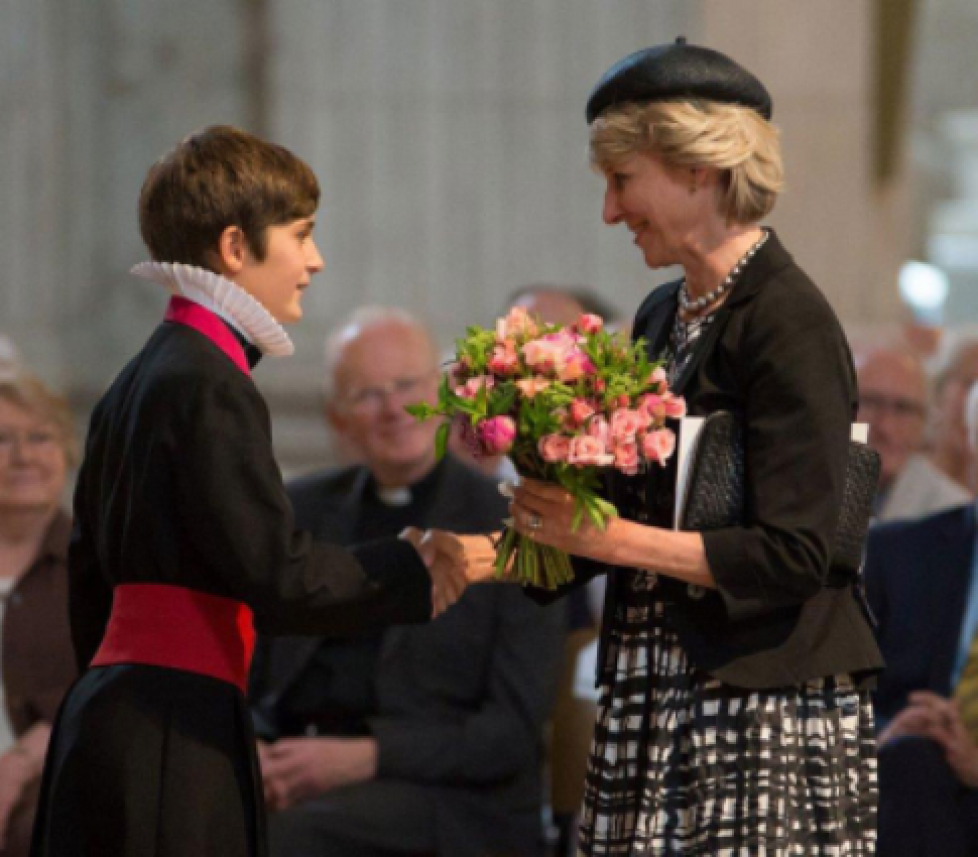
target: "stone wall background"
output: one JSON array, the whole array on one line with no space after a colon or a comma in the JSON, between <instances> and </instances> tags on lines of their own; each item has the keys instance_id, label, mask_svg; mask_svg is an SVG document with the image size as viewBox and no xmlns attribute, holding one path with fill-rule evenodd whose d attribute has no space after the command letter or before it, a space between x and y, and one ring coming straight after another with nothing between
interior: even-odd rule
<instances>
[{"instance_id":1,"label":"stone wall background","mask_svg":"<svg viewBox=\"0 0 978 857\"><path fill-rule=\"evenodd\" d=\"M626 315L669 273L646 271L623 229L607 229L600 221L601 181L586 166L584 100L601 71L627 52L681 35L732 53L768 83L784 138L789 188L771 221L853 329L893 324L902 313L894 286L897 267L916 246L905 169L883 186L875 179L873 159L875 4L872 0L822 0L817 4L769 0L495 0L490 4L437 0L4 0L0 5L0 215L0 332L13 337L31 367L70 392L83 418L88 406L157 322L166 300L160 289L127 276L129 266L144 257L134 221L138 187L150 162L192 129L219 122L238 124L291 146L314 166L324 186L319 236L327 267L305 299L307 318L293 333L299 353L287 361L266 360L256 376L275 414L276 444L290 473L327 462L330 453L319 421L318 376L322 337L339 317L364 302L407 306L429 320L446 348L467 323L492 319L511 290L529 281L580 284L597 289Z\"/></svg>"}]
</instances>

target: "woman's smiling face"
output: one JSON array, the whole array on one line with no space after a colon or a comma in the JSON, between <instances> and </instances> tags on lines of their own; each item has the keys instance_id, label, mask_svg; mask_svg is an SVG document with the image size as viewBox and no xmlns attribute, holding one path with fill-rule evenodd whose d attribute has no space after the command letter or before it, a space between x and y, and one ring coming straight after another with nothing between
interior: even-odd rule
<instances>
[{"instance_id":1,"label":"woman's smiling face","mask_svg":"<svg viewBox=\"0 0 978 857\"><path fill-rule=\"evenodd\" d=\"M67 474L67 453L65 443L57 427L49 421L0 397L0 514L38 509L54 508L61 500Z\"/></svg>"},{"instance_id":2,"label":"woman's smiling face","mask_svg":"<svg viewBox=\"0 0 978 857\"><path fill-rule=\"evenodd\" d=\"M714 218L718 217L713 187L695 186L693 170L667 167L660 159L645 153L636 153L604 173L606 184L602 216L606 224L624 223L633 234L635 244L642 250L646 264L651 269L682 263L683 249L696 234Z\"/></svg>"}]
</instances>

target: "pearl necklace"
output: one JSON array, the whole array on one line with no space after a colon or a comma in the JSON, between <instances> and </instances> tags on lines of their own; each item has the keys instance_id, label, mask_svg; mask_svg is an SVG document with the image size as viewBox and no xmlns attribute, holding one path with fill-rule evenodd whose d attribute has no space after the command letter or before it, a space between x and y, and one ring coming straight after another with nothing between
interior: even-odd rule
<instances>
[{"instance_id":1,"label":"pearl necklace","mask_svg":"<svg viewBox=\"0 0 978 857\"><path fill-rule=\"evenodd\" d=\"M682 311L686 314L697 314L705 308L712 305L724 295L734 284L744 268L755 254L765 243L769 235L768 230L763 230L762 235L748 250L736 264L720 285L702 297L692 299L689 294L688 285L685 278L682 282L679 293L679 301Z\"/></svg>"}]
</instances>

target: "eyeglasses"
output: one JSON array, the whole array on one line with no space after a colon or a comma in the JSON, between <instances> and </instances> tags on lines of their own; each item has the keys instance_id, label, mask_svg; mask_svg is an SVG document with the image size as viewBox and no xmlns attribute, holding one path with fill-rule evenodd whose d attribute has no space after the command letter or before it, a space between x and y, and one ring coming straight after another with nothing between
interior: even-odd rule
<instances>
[{"instance_id":1,"label":"eyeglasses","mask_svg":"<svg viewBox=\"0 0 978 857\"><path fill-rule=\"evenodd\" d=\"M379 411L388 399L406 402L422 396L425 386L434 376L435 372L429 372L422 375L393 379L385 384L353 389L344 396L342 400L345 409L350 412L361 414L371 414Z\"/></svg>"},{"instance_id":2,"label":"eyeglasses","mask_svg":"<svg viewBox=\"0 0 978 857\"><path fill-rule=\"evenodd\" d=\"M872 411L881 415L885 413L904 420L923 418L926 414L926 409L924 405L916 401L901 397L893 397L872 393L861 393L859 399L859 406L861 412Z\"/></svg>"},{"instance_id":3,"label":"eyeglasses","mask_svg":"<svg viewBox=\"0 0 978 857\"><path fill-rule=\"evenodd\" d=\"M48 428L41 428L26 430L19 430L8 427L0 426L0 456L11 454L15 446L19 447L22 451L28 449L41 452L46 452L58 446L59 436L55 430Z\"/></svg>"}]
</instances>

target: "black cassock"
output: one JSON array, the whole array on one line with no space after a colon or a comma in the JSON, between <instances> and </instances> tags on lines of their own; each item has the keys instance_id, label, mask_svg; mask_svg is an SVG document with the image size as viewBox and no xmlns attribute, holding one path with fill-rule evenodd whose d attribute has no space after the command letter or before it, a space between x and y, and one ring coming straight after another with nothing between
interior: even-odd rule
<instances>
[{"instance_id":1,"label":"black cassock","mask_svg":"<svg viewBox=\"0 0 978 857\"><path fill-rule=\"evenodd\" d=\"M183 324L163 323L116 380L93 412L75 499L75 528L70 554L70 604L73 639L80 669L87 669L103 639L117 584L163 584L234 599L251 607L258 633L342 635L397 623L427 621L431 608L429 576L412 546L392 538L346 549L313 541L307 533L294 531L293 515L272 450L268 408L251 380L209 337ZM84 855L103 857L259 857L266 853L264 810L250 717L241 690L230 682L183 670L138 663L88 668L65 698L51 738L34 835L33 857Z\"/></svg>"}]
</instances>

